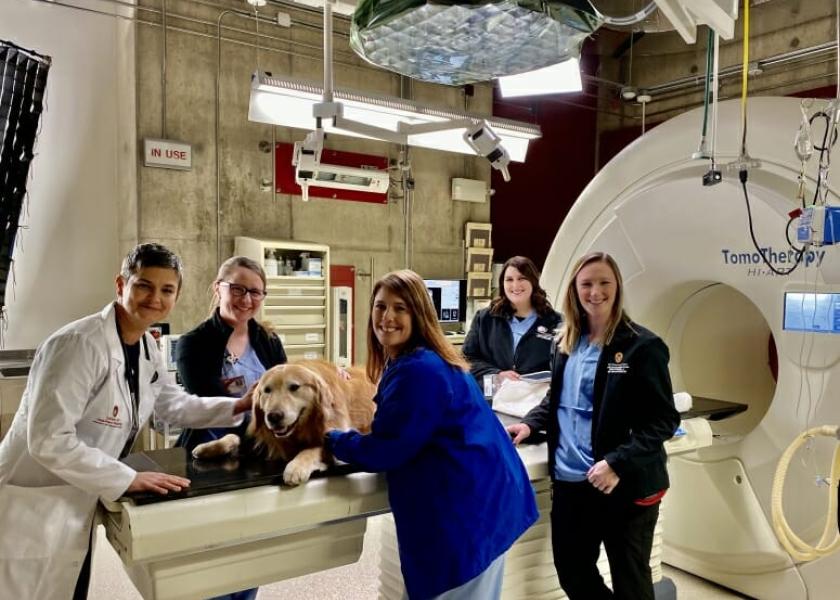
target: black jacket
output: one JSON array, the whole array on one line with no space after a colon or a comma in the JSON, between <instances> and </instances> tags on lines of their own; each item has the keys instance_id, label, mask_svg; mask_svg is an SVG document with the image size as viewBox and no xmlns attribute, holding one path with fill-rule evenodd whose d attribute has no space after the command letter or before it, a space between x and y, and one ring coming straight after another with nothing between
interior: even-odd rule
<instances>
[{"instance_id":1,"label":"black jacket","mask_svg":"<svg viewBox=\"0 0 840 600\"><path fill-rule=\"evenodd\" d=\"M634 323L619 324L611 343L603 349L595 372L592 427L592 447L595 462L605 459L621 480L612 494L632 500L644 498L670 486L663 443L672 437L680 422L679 414L674 407L672 387L668 370L669 351L664 342L650 331ZM534 432L547 430L550 476L554 477L555 453L559 438L559 425L557 413L567 355L556 352L552 371L551 389L541 404L530 411L523 420Z\"/></svg>"},{"instance_id":2,"label":"black jacket","mask_svg":"<svg viewBox=\"0 0 840 600\"><path fill-rule=\"evenodd\" d=\"M222 319L217 307L212 316L179 338L176 347L176 359L179 376L184 387L188 392L201 396L227 396L228 392L221 383L222 369L227 343L234 329ZM288 361L281 342L276 334L269 333L252 318L248 324L250 344L260 361L266 369ZM177 445L186 447L191 450L198 440L193 438L192 430L186 429L181 432Z\"/></svg>"},{"instance_id":3,"label":"black jacket","mask_svg":"<svg viewBox=\"0 0 840 600\"><path fill-rule=\"evenodd\" d=\"M513 337L507 317L490 313L490 309L486 308L477 312L473 319L470 330L463 345L463 353L471 365L470 371L479 383L479 388L483 389L483 376L506 370L513 370L521 374L550 370L550 352L555 329L560 326L561 316L553 310L546 315L539 315L533 325L521 338L514 353L513 348Z\"/></svg>"}]
</instances>

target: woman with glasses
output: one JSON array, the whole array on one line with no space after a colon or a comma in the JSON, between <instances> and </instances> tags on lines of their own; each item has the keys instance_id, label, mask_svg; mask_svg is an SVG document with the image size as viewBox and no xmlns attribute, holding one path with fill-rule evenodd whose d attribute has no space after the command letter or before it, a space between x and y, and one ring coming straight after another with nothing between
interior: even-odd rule
<instances>
[{"instance_id":1,"label":"woman with glasses","mask_svg":"<svg viewBox=\"0 0 840 600\"><path fill-rule=\"evenodd\" d=\"M222 264L212 285L213 297L210 318L179 338L176 350L177 369L182 383L187 391L200 395L223 395L241 397L260 377L270 367L287 362L287 358L280 339L254 319L266 295L266 276L261 266L254 260L241 256L233 256ZM247 420L235 430L221 428L184 430L176 445L186 447L189 453L199 444L217 439L231 432L241 434L247 425Z\"/></svg>"}]
</instances>

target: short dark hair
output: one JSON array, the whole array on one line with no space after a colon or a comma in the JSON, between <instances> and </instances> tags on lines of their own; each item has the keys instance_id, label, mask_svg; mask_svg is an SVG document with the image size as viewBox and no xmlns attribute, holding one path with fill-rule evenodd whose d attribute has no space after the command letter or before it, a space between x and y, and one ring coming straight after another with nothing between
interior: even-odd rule
<instances>
[{"instance_id":1,"label":"short dark hair","mask_svg":"<svg viewBox=\"0 0 840 600\"><path fill-rule=\"evenodd\" d=\"M178 287L180 292L183 276L183 266L180 258L173 252L161 244L153 243L142 243L134 247L123 260L120 273L123 278L127 280L133 275L137 274L142 268L151 267L169 268L175 271L178 277Z\"/></svg>"}]
</instances>

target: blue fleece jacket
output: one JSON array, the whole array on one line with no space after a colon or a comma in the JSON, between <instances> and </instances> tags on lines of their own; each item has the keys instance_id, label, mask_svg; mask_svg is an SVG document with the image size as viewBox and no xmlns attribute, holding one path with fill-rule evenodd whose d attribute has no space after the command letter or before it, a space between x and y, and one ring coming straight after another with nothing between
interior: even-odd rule
<instances>
[{"instance_id":1,"label":"blue fleece jacket","mask_svg":"<svg viewBox=\"0 0 840 600\"><path fill-rule=\"evenodd\" d=\"M425 600L463 584L483 572L491 562L507 550L538 517L534 494L524 467L505 430L487 404L471 375L444 362L438 354L425 348L419 348L392 361L381 378L376 398L377 408L370 434L363 435L355 431L329 433L327 443L336 457L372 472L386 472L390 503L396 525L403 576L410 600Z\"/></svg>"}]
</instances>

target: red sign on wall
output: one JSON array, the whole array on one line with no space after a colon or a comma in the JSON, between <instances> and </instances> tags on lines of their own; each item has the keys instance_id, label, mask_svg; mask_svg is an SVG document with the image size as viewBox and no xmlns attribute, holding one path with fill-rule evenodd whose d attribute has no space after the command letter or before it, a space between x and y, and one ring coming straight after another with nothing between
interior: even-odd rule
<instances>
[{"instance_id":1,"label":"red sign on wall","mask_svg":"<svg viewBox=\"0 0 840 600\"><path fill-rule=\"evenodd\" d=\"M292 164L294 149L294 144L286 143L276 143L275 152L275 170L276 192L286 194L301 195L301 187L295 183L295 168ZM388 169L388 157L377 156L324 149L321 156L321 161L326 164L363 168L372 168L383 170ZM315 197L385 204L387 203L387 193L376 193L309 186L309 197Z\"/></svg>"}]
</instances>

